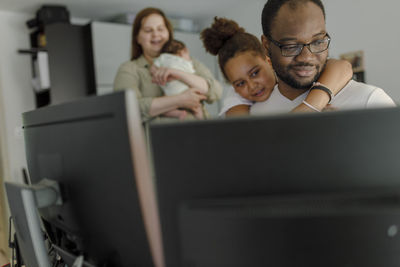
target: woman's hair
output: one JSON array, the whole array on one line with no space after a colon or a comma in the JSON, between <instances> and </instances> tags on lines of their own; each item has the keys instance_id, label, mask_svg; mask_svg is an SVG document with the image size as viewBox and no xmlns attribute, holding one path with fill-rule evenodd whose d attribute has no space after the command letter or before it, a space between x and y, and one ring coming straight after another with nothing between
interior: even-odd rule
<instances>
[{"instance_id":1,"label":"woman's hair","mask_svg":"<svg viewBox=\"0 0 400 267\"><path fill-rule=\"evenodd\" d=\"M206 51L214 55L218 55L218 60L220 68L226 80L228 80L225 72L224 67L228 60L234 57L239 53L247 52L251 52L262 57L266 57L266 52L258 38L253 35L248 33L234 21L224 18L215 17L212 26L201 31L201 37Z\"/></svg>"},{"instance_id":2,"label":"woman's hair","mask_svg":"<svg viewBox=\"0 0 400 267\"><path fill-rule=\"evenodd\" d=\"M163 11L157 8L150 7L142 10L136 15L133 25L132 30L132 39L131 56L131 60L138 59L136 58L140 57L143 53L142 47L138 44L137 39L137 37L140 31L142 24L143 19L150 15L155 14L161 15L164 19L165 25L169 33L169 37L171 41L173 38L173 29L172 25L165 15Z\"/></svg>"},{"instance_id":3,"label":"woman's hair","mask_svg":"<svg viewBox=\"0 0 400 267\"><path fill-rule=\"evenodd\" d=\"M181 41L174 39L169 42L166 43L163 47L161 51L163 53L167 53L176 55L177 54L181 51L186 48L185 44Z\"/></svg>"}]
</instances>

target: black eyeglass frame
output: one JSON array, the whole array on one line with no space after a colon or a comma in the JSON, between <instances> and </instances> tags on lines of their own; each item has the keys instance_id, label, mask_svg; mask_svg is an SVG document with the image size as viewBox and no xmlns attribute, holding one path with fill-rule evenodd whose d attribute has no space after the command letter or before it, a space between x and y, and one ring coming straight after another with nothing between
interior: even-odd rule
<instances>
[{"instance_id":1,"label":"black eyeglass frame","mask_svg":"<svg viewBox=\"0 0 400 267\"><path fill-rule=\"evenodd\" d=\"M268 34L267 38L275 45L280 48L281 54L282 56L287 57L294 57L300 55L304 48L305 47L307 47L310 52L314 54L322 53L328 49L330 45L331 39L328 33L326 33L326 35L322 38L327 38L328 43L326 49L316 52L311 51L311 49L310 45L317 41L320 41L321 39L305 44L299 44L301 43L293 44L283 44L275 40L270 36ZM282 47L287 46L295 46L293 45L301 46L301 48L297 54L293 55L284 55L282 49Z\"/></svg>"}]
</instances>

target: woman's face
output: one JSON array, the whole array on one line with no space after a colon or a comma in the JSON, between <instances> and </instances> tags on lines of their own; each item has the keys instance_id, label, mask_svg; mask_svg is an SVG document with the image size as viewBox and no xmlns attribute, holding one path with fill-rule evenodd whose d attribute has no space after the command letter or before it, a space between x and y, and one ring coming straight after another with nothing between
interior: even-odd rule
<instances>
[{"instance_id":1,"label":"woman's face","mask_svg":"<svg viewBox=\"0 0 400 267\"><path fill-rule=\"evenodd\" d=\"M264 58L262 56L258 55L251 51L240 53L227 61L224 68L227 77L237 93L244 98L251 101L260 102L267 100L271 94L276 82L275 75L268 57Z\"/></svg>"},{"instance_id":2,"label":"woman's face","mask_svg":"<svg viewBox=\"0 0 400 267\"><path fill-rule=\"evenodd\" d=\"M163 46L169 39L169 32L165 24L164 20L162 16L158 14L152 14L142 19L141 27L139 32L137 36L137 40L138 44L142 47L143 52L145 56L153 58L159 56L161 50Z\"/></svg>"}]
</instances>

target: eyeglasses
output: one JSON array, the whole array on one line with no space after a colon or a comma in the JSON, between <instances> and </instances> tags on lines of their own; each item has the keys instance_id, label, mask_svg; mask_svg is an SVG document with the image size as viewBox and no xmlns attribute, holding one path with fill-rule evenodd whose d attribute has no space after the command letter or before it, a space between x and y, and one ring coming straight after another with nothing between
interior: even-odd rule
<instances>
[{"instance_id":1,"label":"eyeglasses","mask_svg":"<svg viewBox=\"0 0 400 267\"><path fill-rule=\"evenodd\" d=\"M316 40L310 43L306 44L282 44L268 36L268 39L275 45L280 48L282 56L289 57L291 57L299 55L302 51L304 47L307 47L311 53L320 53L327 50L329 46L331 40L329 34L326 34L324 38Z\"/></svg>"}]
</instances>

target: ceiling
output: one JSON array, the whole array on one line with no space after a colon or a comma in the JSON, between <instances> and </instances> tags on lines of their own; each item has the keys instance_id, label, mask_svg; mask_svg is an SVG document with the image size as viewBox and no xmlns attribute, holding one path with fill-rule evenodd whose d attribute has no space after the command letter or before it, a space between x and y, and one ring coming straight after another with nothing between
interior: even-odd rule
<instances>
[{"instance_id":1,"label":"ceiling","mask_svg":"<svg viewBox=\"0 0 400 267\"><path fill-rule=\"evenodd\" d=\"M79 18L86 18L96 20L108 19L124 13L134 13L146 7L151 6L161 8L170 17L179 17L195 19L195 20L214 16L218 14L224 14L229 6L242 4L248 1L238 0L51 0L51 2L43 0L0 0L0 10L33 14L44 4L51 4L66 5L72 17Z\"/></svg>"}]
</instances>

